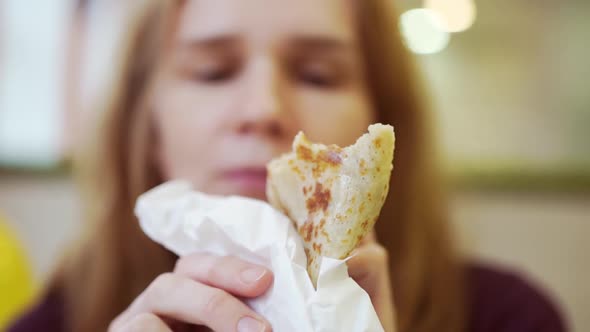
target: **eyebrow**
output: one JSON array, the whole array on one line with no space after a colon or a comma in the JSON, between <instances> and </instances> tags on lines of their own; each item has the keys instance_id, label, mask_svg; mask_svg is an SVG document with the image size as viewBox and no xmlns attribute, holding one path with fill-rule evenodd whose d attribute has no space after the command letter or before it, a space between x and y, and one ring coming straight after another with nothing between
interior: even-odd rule
<instances>
[{"instance_id":1,"label":"eyebrow","mask_svg":"<svg viewBox=\"0 0 590 332\"><path fill-rule=\"evenodd\" d=\"M352 42L345 39L337 37L306 34L302 34L288 38L286 43L291 48L299 49L309 51L326 52L333 51L342 51L352 49ZM179 41L177 49L187 50L206 49L217 49L239 44L241 39L238 33L227 34L209 37L197 37Z\"/></svg>"},{"instance_id":2,"label":"eyebrow","mask_svg":"<svg viewBox=\"0 0 590 332\"><path fill-rule=\"evenodd\" d=\"M204 37L192 38L185 40L179 41L177 45L177 49L185 50L204 49L215 49L225 47L239 43L240 39L237 34L228 34L224 35L209 37Z\"/></svg>"},{"instance_id":3,"label":"eyebrow","mask_svg":"<svg viewBox=\"0 0 590 332\"><path fill-rule=\"evenodd\" d=\"M344 39L330 36L302 35L290 38L289 43L292 47L315 51L341 51L345 50L352 49L352 42Z\"/></svg>"}]
</instances>

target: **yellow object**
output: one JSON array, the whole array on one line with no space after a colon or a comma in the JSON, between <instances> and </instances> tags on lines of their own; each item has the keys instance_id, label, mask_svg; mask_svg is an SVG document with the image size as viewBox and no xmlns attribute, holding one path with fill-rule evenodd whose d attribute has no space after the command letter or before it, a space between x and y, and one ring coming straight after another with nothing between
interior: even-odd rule
<instances>
[{"instance_id":1,"label":"yellow object","mask_svg":"<svg viewBox=\"0 0 590 332\"><path fill-rule=\"evenodd\" d=\"M5 222L0 215L0 331L4 330L9 323L22 311L32 298L34 292L31 272L28 261L18 241Z\"/></svg>"}]
</instances>

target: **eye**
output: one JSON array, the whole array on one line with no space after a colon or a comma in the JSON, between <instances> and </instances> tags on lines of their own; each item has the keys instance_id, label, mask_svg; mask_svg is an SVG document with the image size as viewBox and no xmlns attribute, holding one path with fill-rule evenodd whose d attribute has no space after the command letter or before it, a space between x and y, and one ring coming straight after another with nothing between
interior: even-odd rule
<instances>
[{"instance_id":1,"label":"eye","mask_svg":"<svg viewBox=\"0 0 590 332\"><path fill-rule=\"evenodd\" d=\"M338 70L337 66L333 66L327 63L323 63L314 61L312 62L301 62L295 65L293 70L295 78L298 82L307 86L315 88L320 88L325 89L336 88L342 85L344 81L343 73Z\"/></svg>"},{"instance_id":2,"label":"eye","mask_svg":"<svg viewBox=\"0 0 590 332\"><path fill-rule=\"evenodd\" d=\"M300 74L300 78L302 82L313 86L322 87L328 87L336 85L337 81L333 75L326 73L322 71L312 70L305 70Z\"/></svg>"},{"instance_id":3,"label":"eye","mask_svg":"<svg viewBox=\"0 0 590 332\"><path fill-rule=\"evenodd\" d=\"M239 69L237 65L230 63L202 63L200 64L196 64L190 72L190 79L197 82L202 83L223 83L229 81L233 79L237 76Z\"/></svg>"}]
</instances>

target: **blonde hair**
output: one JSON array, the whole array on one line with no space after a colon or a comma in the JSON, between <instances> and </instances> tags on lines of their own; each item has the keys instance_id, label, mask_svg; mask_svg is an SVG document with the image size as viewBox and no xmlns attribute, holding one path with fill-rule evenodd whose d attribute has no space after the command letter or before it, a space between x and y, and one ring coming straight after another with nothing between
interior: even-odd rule
<instances>
[{"instance_id":1,"label":"blonde hair","mask_svg":"<svg viewBox=\"0 0 590 332\"><path fill-rule=\"evenodd\" d=\"M92 224L91 230L57 272L52 285L64 291L68 327L75 331L104 331L112 319L126 308L157 275L173 269L176 257L151 241L140 231L132 210L137 196L162 182L152 154L153 138L148 97L154 69L181 2L172 1L151 1L131 28L127 51L113 99L106 110L95 148L86 150L87 155L80 167L80 177L87 190L88 217ZM412 58L404 47L397 25L397 14L388 0L364 0L357 2L358 28L373 105L378 113L378 121L395 125L397 140L395 167L391 181L391 190L376 226L377 239L388 249L398 322L399 332L418 331L459 332L464 328L466 307L464 302L461 263L454 252L448 232L445 196L434 163L432 130L429 126L428 111Z\"/></svg>"}]
</instances>

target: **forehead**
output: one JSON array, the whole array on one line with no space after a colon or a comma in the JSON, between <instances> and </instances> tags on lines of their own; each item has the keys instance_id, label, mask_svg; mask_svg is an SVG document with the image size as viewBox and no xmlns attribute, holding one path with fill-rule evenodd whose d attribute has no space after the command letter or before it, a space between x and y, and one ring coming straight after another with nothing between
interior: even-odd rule
<instances>
[{"instance_id":1,"label":"forehead","mask_svg":"<svg viewBox=\"0 0 590 332\"><path fill-rule=\"evenodd\" d=\"M181 11L179 20L178 38L182 41L212 37L218 35L234 34L261 41L271 41L278 38L294 35L306 35L327 37L346 41L354 38L352 7L349 0L188 0Z\"/></svg>"}]
</instances>

